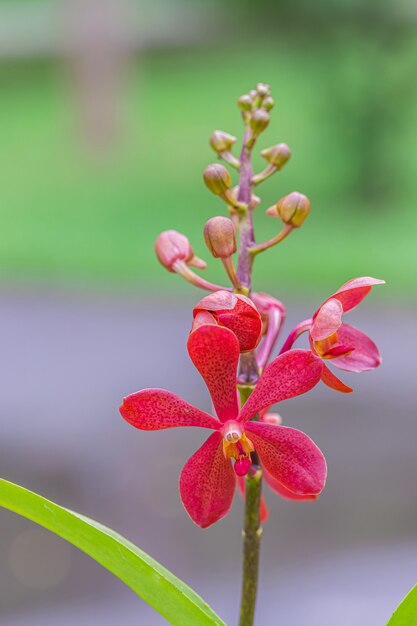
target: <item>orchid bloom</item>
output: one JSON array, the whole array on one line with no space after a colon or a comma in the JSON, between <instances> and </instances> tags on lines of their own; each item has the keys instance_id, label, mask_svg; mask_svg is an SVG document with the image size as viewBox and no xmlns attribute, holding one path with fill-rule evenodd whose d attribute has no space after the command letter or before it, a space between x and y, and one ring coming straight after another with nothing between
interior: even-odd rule
<instances>
[{"instance_id":1,"label":"orchid bloom","mask_svg":"<svg viewBox=\"0 0 417 626\"><path fill-rule=\"evenodd\" d=\"M159 430L173 427L192 426L210 429L214 431L186 463L180 477L180 495L185 508L193 521L200 527L208 527L226 515L231 508L236 484L236 476L245 476L252 464L251 453L255 450L265 471L283 488L294 494L315 496L323 490L326 477L326 464L323 454L310 438L301 431L287 427L249 420L266 408L276 403L302 394L313 388L321 378L322 361L309 350L294 350L278 357L267 366L255 389L243 407L239 410L236 388L236 373L240 351L239 341L233 332L226 327L213 324L204 324L196 327L190 334L187 345L190 357L208 387L217 417L208 414L191 405L175 394L162 389L145 389L125 398L119 410L126 421L141 430Z\"/></svg>"},{"instance_id":2,"label":"orchid bloom","mask_svg":"<svg viewBox=\"0 0 417 626\"><path fill-rule=\"evenodd\" d=\"M369 277L360 277L349 281L343 285L322 304L311 319L305 321L296 326L287 339L282 349L281 354L289 350L297 338L302 332L308 331L310 345L314 354L325 361L330 360L333 365L342 370L354 372L361 372L374 369L380 365L381 357L377 347L368 336L354 327L342 322L342 315L354 309L370 292L374 285L386 283L385 281ZM322 381L328 386L336 390L347 393L353 390L336 377L323 361Z\"/></svg>"}]
</instances>

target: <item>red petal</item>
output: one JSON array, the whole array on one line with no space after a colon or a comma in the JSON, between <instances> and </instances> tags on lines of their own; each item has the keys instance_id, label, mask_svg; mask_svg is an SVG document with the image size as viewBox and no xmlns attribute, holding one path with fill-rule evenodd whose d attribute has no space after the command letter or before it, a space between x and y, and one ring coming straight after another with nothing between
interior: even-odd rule
<instances>
[{"instance_id":1,"label":"red petal","mask_svg":"<svg viewBox=\"0 0 417 626\"><path fill-rule=\"evenodd\" d=\"M231 462L224 457L222 446L222 436L216 432L211 435L186 463L182 471L180 479L180 493L183 504L191 518L199 527L206 528L228 514L232 504L236 481L235 475Z\"/></svg>"},{"instance_id":2,"label":"red petal","mask_svg":"<svg viewBox=\"0 0 417 626\"><path fill-rule=\"evenodd\" d=\"M336 376L333 373L324 363L321 378L324 384L333 389L340 392L345 393L349 393L353 391L353 389L346 385Z\"/></svg>"},{"instance_id":3,"label":"red petal","mask_svg":"<svg viewBox=\"0 0 417 626\"><path fill-rule=\"evenodd\" d=\"M246 421L265 408L279 402L305 393L314 387L320 379L323 366L321 360L309 350L291 350L280 355L268 365L251 395L243 407L239 416L238 421Z\"/></svg>"},{"instance_id":4,"label":"red petal","mask_svg":"<svg viewBox=\"0 0 417 626\"><path fill-rule=\"evenodd\" d=\"M189 354L194 364L204 379L208 388L217 414L221 420L236 419L238 412L236 385L236 372L239 356L239 343L232 331L220 326L204 325L191 332L187 345Z\"/></svg>"},{"instance_id":5,"label":"red petal","mask_svg":"<svg viewBox=\"0 0 417 626\"><path fill-rule=\"evenodd\" d=\"M287 489L296 494L309 495L318 495L323 489L325 484L327 471L325 458L320 450L308 436L299 430L282 426L274 426L256 422L248 422L244 428L253 443L263 466L270 475Z\"/></svg>"},{"instance_id":6,"label":"red petal","mask_svg":"<svg viewBox=\"0 0 417 626\"><path fill-rule=\"evenodd\" d=\"M386 281L370 277L359 277L349 281L340 287L330 298L337 298L341 303L343 307L343 311L346 313L356 307L369 293L374 285L386 283L384 282Z\"/></svg>"},{"instance_id":7,"label":"red petal","mask_svg":"<svg viewBox=\"0 0 417 626\"><path fill-rule=\"evenodd\" d=\"M205 311L199 311L196 315L193 320L192 327L190 332L196 330L199 326L206 325L217 325L217 322L213 316L209 312Z\"/></svg>"},{"instance_id":8,"label":"red petal","mask_svg":"<svg viewBox=\"0 0 417 626\"><path fill-rule=\"evenodd\" d=\"M349 354L342 356L338 356L331 359L331 363L337 367L343 370L355 372L360 372L374 369L380 365L381 361L381 357L377 347L374 343L368 336L352 326L343 323L337 332L338 340L341 344L350 346L352 350Z\"/></svg>"},{"instance_id":9,"label":"red petal","mask_svg":"<svg viewBox=\"0 0 417 626\"><path fill-rule=\"evenodd\" d=\"M217 429L221 426L218 420L188 403L174 393L161 389L145 389L125 397L119 410L124 419L132 425L141 430L157 430L185 426L193 426L213 429Z\"/></svg>"},{"instance_id":10,"label":"red petal","mask_svg":"<svg viewBox=\"0 0 417 626\"><path fill-rule=\"evenodd\" d=\"M273 491L283 498L295 501L307 501L316 500L319 496L310 494L304 495L296 494L292 492L286 488L270 474L264 468L263 472L265 481Z\"/></svg>"},{"instance_id":11,"label":"red petal","mask_svg":"<svg viewBox=\"0 0 417 626\"><path fill-rule=\"evenodd\" d=\"M332 357L334 358L346 355L351 352L354 348L354 347L350 345L340 344L337 343L323 353L323 357L328 357L326 358Z\"/></svg>"},{"instance_id":12,"label":"red petal","mask_svg":"<svg viewBox=\"0 0 417 626\"><path fill-rule=\"evenodd\" d=\"M265 499L263 495L261 495L260 506L260 522L263 523L268 520L269 514L268 507L267 507ZM243 500L245 500L245 486L246 482L244 477L237 477L237 484L239 492Z\"/></svg>"},{"instance_id":13,"label":"red petal","mask_svg":"<svg viewBox=\"0 0 417 626\"><path fill-rule=\"evenodd\" d=\"M207 310L211 312L222 310L233 310L236 305L237 301L237 295L225 290L220 290L206 296L199 301L195 307L193 312L194 316L196 315L199 310Z\"/></svg>"},{"instance_id":14,"label":"red petal","mask_svg":"<svg viewBox=\"0 0 417 626\"><path fill-rule=\"evenodd\" d=\"M336 298L331 298L324 303L320 308L314 318L314 321L310 330L310 334L313 340L316 341L322 340L334 334L342 324L341 317L342 319L343 309L342 304Z\"/></svg>"},{"instance_id":15,"label":"red petal","mask_svg":"<svg viewBox=\"0 0 417 626\"><path fill-rule=\"evenodd\" d=\"M205 297L195 306L193 313L195 317L200 311L209 311L214 317L218 323L232 331L238 339L240 346L240 351L243 352L254 349L258 343L261 336L262 324L261 317L252 301L245 296L233 294L224 290L220 290Z\"/></svg>"}]
</instances>

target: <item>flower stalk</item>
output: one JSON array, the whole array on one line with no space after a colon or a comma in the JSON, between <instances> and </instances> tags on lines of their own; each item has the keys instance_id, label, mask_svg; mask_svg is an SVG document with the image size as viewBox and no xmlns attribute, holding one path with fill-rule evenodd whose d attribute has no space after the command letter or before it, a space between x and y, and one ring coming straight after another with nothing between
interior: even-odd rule
<instances>
[{"instance_id":1,"label":"flower stalk","mask_svg":"<svg viewBox=\"0 0 417 626\"><path fill-rule=\"evenodd\" d=\"M258 467L252 466L252 471L246 476L245 493L245 513L243 535L243 560L242 583L242 596L240 610L240 626L252 626L254 622L254 618L258 583L258 576L262 528L260 522L260 509L262 478L262 470Z\"/></svg>"},{"instance_id":2,"label":"flower stalk","mask_svg":"<svg viewBox=\"0 0 417 626\"><path fill-rule=\"evenodd\" d=\"M243 535L242 589L241 594L240 617L240 626L252 626L254 622L257 593L261 537L262 533L260 522L260 506L262 486L262 470L258 464L253 465L245 480L245 513ZM239 223L240 237L240 246L238 262L238 280L247 290L247 296L251 294L253 257L250 250L254 243L253 210L252 199L253 171L251 159L251 151L254 144L251 140L252 133L248 128L244 136L240 159L240 175L238 195L238 201L247 205L247 211L240 215ZM254 350L241 354L238 380L240 391L241 403L245 402L259 379L259 367ZM252 463L259 460L252 457Z\"/></svg>"}]
</instances>

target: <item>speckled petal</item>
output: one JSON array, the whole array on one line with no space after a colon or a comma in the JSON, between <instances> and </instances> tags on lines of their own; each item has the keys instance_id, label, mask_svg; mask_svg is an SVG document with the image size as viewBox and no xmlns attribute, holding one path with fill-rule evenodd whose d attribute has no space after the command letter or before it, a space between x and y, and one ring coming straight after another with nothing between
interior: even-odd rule
<instances>
[{"instance_id":1,"label":"speckled petal","mask_svg":"<svg viewBox=\"0 0 417 626\"><path fill-rule=\"evenodd\" d=\"M285 499L296 501L310 501L318 499L318 495L306 494L307 495L299 494L295 494L285 487L269 473L264 468L263 473L264 479L266 483L276 494Z\"/></svg>"},{"instance_id":2,"label":"speckled petal","mask_svg":"<svg viewBox=\"0 0 417 626\"><path fill-rule=\"evenodd\" d=\"M120 413L127 422L141 430L160 430L174 427L191 426L214 429L218 429L221 425L217 419L193 406L175 394L163 389L145 389L125 397L120 408Z\"/></svg>"},{"instance_id":3,"label":"speckled petal","mask_svg":"<svg viewBox=\"0 0 417 626\"><path fill-rule=\"evenodd\" d=\"M292 493L303 495L318 495L323 489L325 484L327 471L325 459L321 451L307 435L298 430L282 426L274 426L256 422L248 422L245 427L248 436L254 445L263 466L270 475Z\"/></svg>"},{"instance_id":4,"label":"speckled petal","mask_svg":"<svg viewBox=\"0 0 417 626\"><path fill-rule=\"evenodd\" d=\"M340 287L330 298L335 298L339 300L343 306L343 310L345 313L356 307L369 293L374 285L385 284L386 281L370 277L359 277L349 281Z\"/></svg>"},{"instance_id":5,"label":"speckled petal","mask_svg":"<svg viewBox=\"0 0 417 626\"><path fill-rule=\"evenodd\" d=\"M305 393L314 387L320 380L323 365L321 360L309 350L291 350L280 355L267 366L253 392L241 410L238 421L246 421L263 409L276 403Z\"/></svg>"},{"instance_id":6,"label":"speckled petal","mask_svg":"<svg viewBox=\"0 0 417 626\"><path fill-rule=\"evenodd\" d=\"M180 493L183 504L192 520L200 527L206 528L228 514L232 504L236 482L235 474L230 460L224 457L222 446L222 436L217 432L212 434L187 462L182 471L180 479Z\"/></svg>"},{"instance_id":7,"label":"speckled petal","mask_svg":"<svg viewBox=\"0 0 417 626\"><path fill-rule=\"evenodd\" d=\"M221 326L203 325L190 333L187 345L190 357L205 381L208 388L217 414L221 421L225 421L229 419L236 419L238 412L238 407L236 389L236 373L240 350L238 341L233 332Z\"/></svg>"}]
</instances>

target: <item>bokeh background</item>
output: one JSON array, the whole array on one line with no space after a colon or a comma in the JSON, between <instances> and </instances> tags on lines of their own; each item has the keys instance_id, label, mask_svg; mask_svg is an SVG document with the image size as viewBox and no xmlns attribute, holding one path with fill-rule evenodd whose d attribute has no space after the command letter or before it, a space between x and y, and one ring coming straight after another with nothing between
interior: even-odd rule
<instances>
[{"instance_id":1,"label":"bokeh background","mask_svg":"<svg viewBox=\"0 0 417 626\"><path fill-rule=\"evenodd\" d=\"M188 235L197 254L209 261L201 233L205 219L224 210L202 183L202 169L214 159L207 142L215 127L242 136L236 98L260 81L271 83L276 106L260 147L286 141L294 153L286 168L263 185L256 221L258 240L273 236L276 226L262 210L295 188L312 198L312 215L298 233L257 261L254 276L256 289L273 293L288 305L287 332L342 283L359 274L387 279L350 318L379 344L385 360L380 370L361 376L346 376L356 393L342 397L322 386L280 408L285 422L307 431L326 453L329 465L329 484L318 503L288 503L266 493L272 514L265 528L258 623L319 626L384 625L398 601L417 580L416 414L414 352L417 347L416 299L417 151L417 7L408 0L316 0L202 2L198 0L0 0L0 332L1 338L0 475L101 521L129 537L198 590L228 624L236 623L240 578L240 532L242 505L237 497L231 516L205 532L194 527L183 511L177 495L177 478L184 460L201 444L203 432L139 433L122 422L116 409L122 396L145 386L167 386L208 411L209 398L184 349L192 305L201 295L159 266L153 255L153 240L162 229L175 228ZM59 539L8 512L0 511L0 622L2 626L142 624L157 625L165 622L116 579ZM206 272L209 280L224 282L220 264L212 259Z\"/></svg>"}]
</instances>

